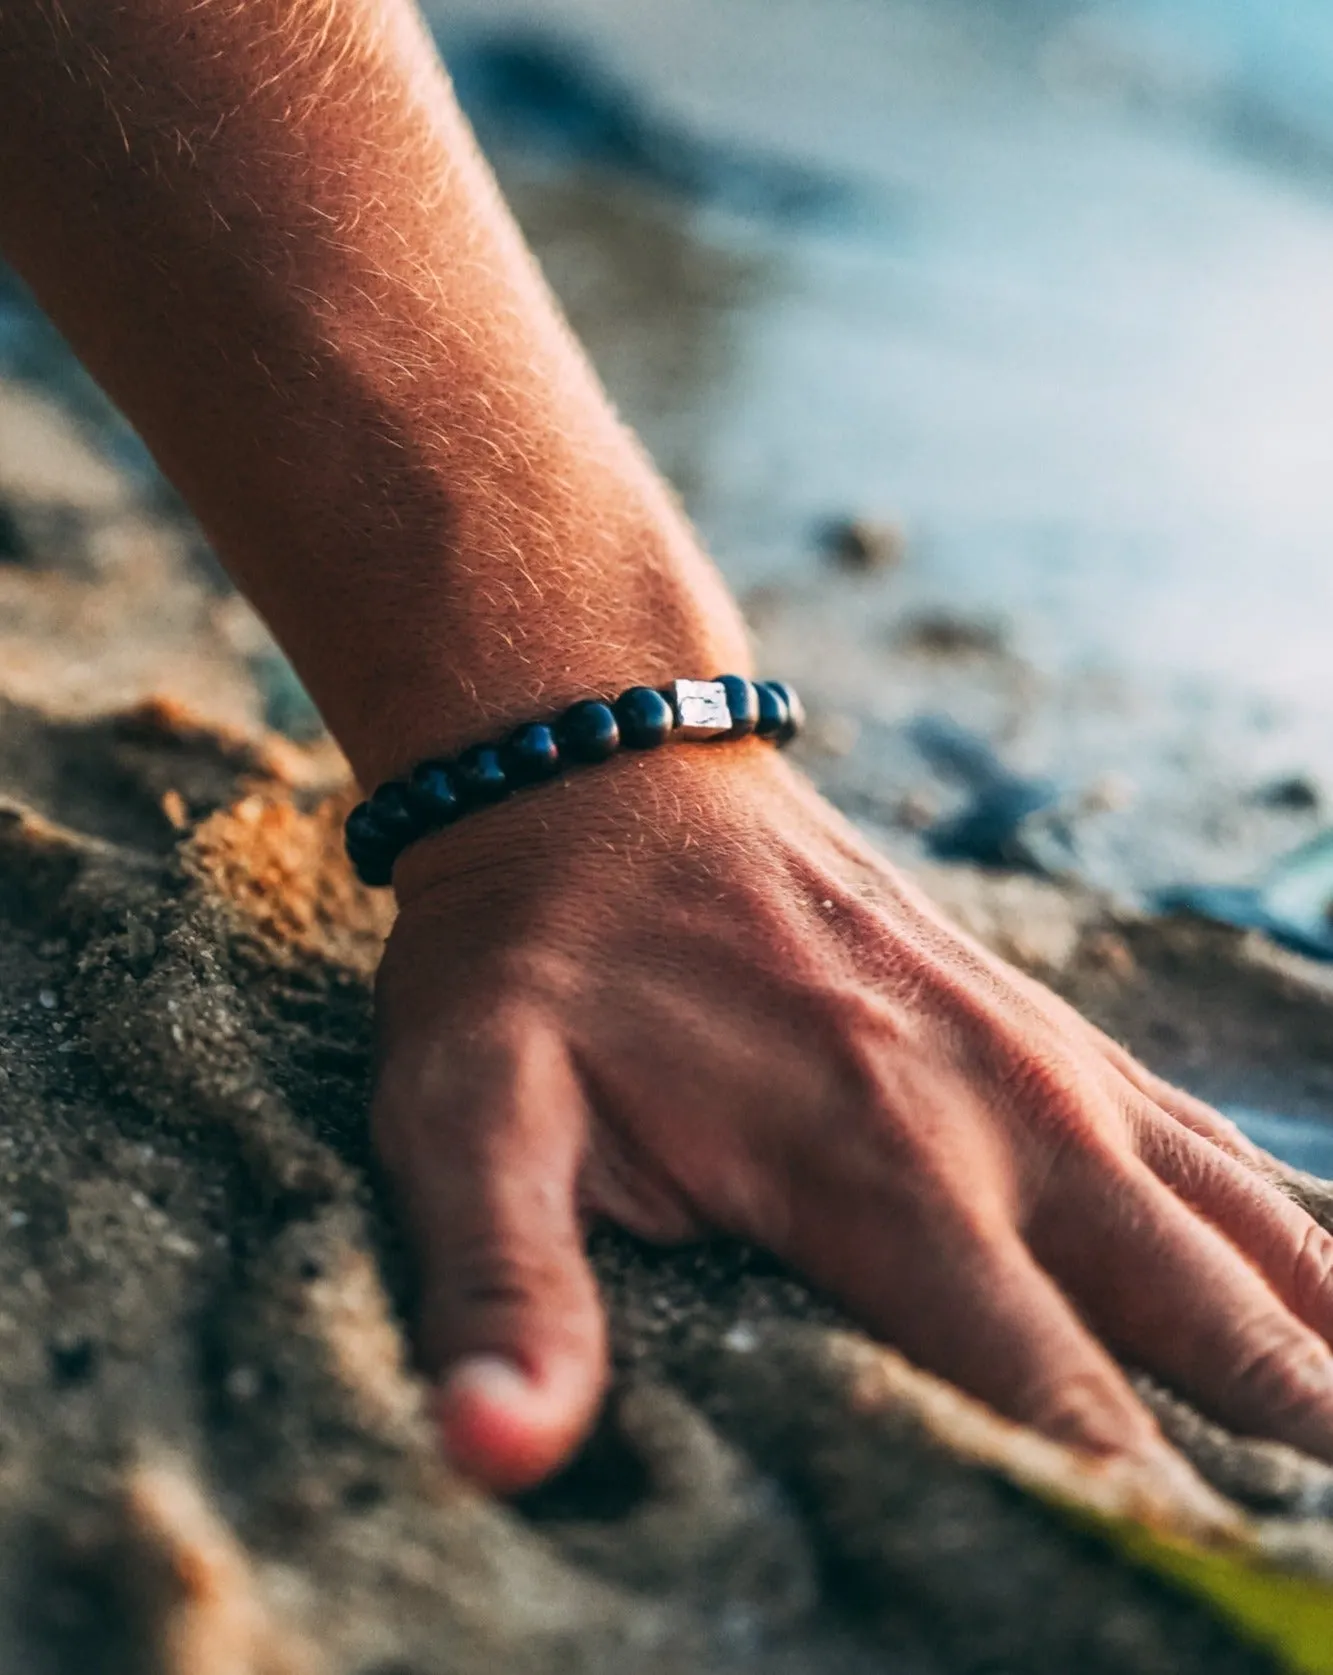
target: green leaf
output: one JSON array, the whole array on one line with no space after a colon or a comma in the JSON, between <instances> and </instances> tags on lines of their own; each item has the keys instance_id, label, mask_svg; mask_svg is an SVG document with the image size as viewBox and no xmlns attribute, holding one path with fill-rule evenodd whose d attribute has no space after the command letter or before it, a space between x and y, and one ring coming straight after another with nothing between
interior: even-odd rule
<instances>
[{"instance_id":1,"label":"green leaf","mask_svg":"<svg viewBox=\"0 0 1333 1675\"><path fill-rule=\"evenodd\" d=\"M1086 1508L1065 1508L1077 1521L1103 1535L1128 1558L1208 1602L1245 1639L1274 1653L1291 1675L1333 1675L1333 1586L1321 1580L1277 1571L1240 1545L1211 1549L1153 1531L1142 1524L1090 1515Z\"/></svg>"}]
</instances>

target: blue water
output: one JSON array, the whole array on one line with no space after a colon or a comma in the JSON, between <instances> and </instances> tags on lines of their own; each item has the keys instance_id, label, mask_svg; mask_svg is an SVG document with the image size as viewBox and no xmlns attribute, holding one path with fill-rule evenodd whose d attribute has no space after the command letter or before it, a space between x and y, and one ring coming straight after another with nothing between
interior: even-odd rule
<instances>
[{"instance_id":1,"label":"blue water","mask_svg":"<svg viewBox=\"0 0 1333 1675\"><path fill-rule=\"evenodd\" d=\"M1298 1118L1248 1107L1227 1105L1222 1108L1257 1145L1290 1165L1326 1179L1333 1179L1333 1122L1312 1118Z\"/></svg>"},{"instance_id":2,"label":"blue water","mask_svg":"<svg viewBox=\"0 0 1333 1675\"><path fill-rule=\"evenodd\" d=\"M1333 7L1316 0L1123 0L1115 5L1007 0L449 0L434 7L450 39L531 27L612 69L656 117L704 140L785 158L856 185L862 210L842 224L775 224L706 202L653 210L673 230L649 276L635 268L630 231L558 216L540 196L522 200L537 246L626 414L639 426L740 589L814 586L811 531L831 513L888 513L907 531L909 562L898 575L772 642L816 700L862 721L862 750L908 698L874 689L898 620L936 606L1006 622L1031 684L998 721L1032 767L1072 776L1127 773L1141 792L1132 813L1113 816L1087 870L1102 882L1149 887L1195 877L1236 883L1305 833L1237 828L1228 811L1264 776L1301 769L1333 785L1327 673L1333 605Z\"/></svg>"}]
</instances>

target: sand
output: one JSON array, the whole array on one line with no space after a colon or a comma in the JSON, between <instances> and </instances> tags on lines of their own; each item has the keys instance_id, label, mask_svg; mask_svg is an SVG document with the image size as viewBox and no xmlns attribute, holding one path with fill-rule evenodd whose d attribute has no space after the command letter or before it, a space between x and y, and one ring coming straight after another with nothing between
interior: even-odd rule
<instances>
[{"instance_id":1,"label":"sand","mask_svg":"<svg viewBox=\"0 0 1333 1675\"><path fill-rule=\"evenodd\" d=\"M728 1246L655 1253L608 1231L593 1251L614 1320L615 1385L600 1429L568 1474L515 1507L496 1504L458 1480L439 1459L411 1359L412 1277L366 1143L372 977L390 908L351 880L337 825L351 794L339 756L320 739L302 747L264 727L275 667L262 634L200 564L175 514L135 500L83 506L85 444L67 424L52 442L68 517L0 567L0 1417L0 1674L463 1675L515 1671L902 1671L906 1675L1227 1675L1276 1667L1199 1602L1129 1563L1050 1502L1140 1514L1204 1540L1238 1538L1333 1578L1333 1473L1284 1449L1235 1442L1162 1391L1151 1396L1203 1475L1153 1483L1093 1472L875 1347L759 1253ZM1163 1069L1261 1106L1316 1111L1333 1101L1332 991L1319 969L1236 933L1133 913L1075 885L922 865L926 887L989 943L1054 984ZM1324 1215L1321 1187L1297 1189Z\"/></svg>"}]
</instances>

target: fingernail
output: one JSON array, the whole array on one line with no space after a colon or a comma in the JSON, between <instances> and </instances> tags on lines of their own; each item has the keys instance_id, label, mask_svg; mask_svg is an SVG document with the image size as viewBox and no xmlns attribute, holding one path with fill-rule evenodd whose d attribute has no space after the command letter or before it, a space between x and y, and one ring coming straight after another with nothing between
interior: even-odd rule
<instances>
[{"instance_id":1,"label":"fingernail","mask_svg":"<svg viewBox=\"0 0 1333 1675\"><path fill-rule=\"evenodd\" d=\"M519 1365L500 1356L480 1355L462 1360L446 1373L438 1398L437 1413L446 1454L456 1469L501 1494L515 1493L534 1485L555 1470L572 1444L557 1401L553 1403L551 1390L528 1375Z\"/></svg>"},{"instance_id":2,"label":"fingernail","mask_svg":"<svg viewBox=\"0 0 1333 1675\"><path fill-rule=\"evenodd\" d=\"M498 1356L477 1356L460 1361L448 1374L444 1382L444 1395L451 1400L466 1398L505 1408L513 1408L531 1400L532 1384L516 1364Z\"/></svg>"}]
</instances>

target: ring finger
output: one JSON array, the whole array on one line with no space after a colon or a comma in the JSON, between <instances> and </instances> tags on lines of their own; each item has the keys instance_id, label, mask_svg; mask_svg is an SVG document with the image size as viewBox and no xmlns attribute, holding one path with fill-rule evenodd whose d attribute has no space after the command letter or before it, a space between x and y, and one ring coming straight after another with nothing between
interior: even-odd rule
<instances>
[{"instance_id":1,"label":"ring finger","mask_svg":"<svg viewBox=\"0 0 1333 1675\"><path fill-rule=\"evenodd\" d=\"M1108 1157L1090 1147L1084 1157L1067 1159L1059 1194L1051 1194L1029 1232L1035 1254L1088 1314L1096 1328L1122 1353L1199 1403L1206 1412L1241 1433L1285 1442L1333 1460L1333 1356L1323 1338L1297 1318L1244 1256L1135 1157Z\"/></svg>"}]
</instances>

